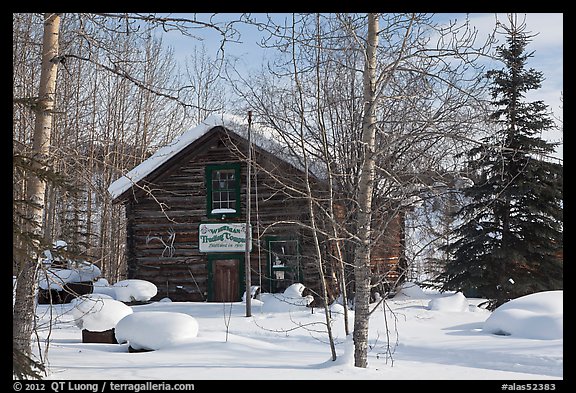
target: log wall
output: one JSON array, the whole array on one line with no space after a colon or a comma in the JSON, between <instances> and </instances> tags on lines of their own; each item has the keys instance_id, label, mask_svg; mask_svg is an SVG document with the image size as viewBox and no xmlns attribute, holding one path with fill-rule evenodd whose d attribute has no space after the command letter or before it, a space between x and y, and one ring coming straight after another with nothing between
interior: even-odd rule
<instances>
[{"instance_id":1,"label":"log wall","mask_svg":"<svg viewBox=\"0 0 576 393\"><path fill-rule=\"evenodd\" d=\"M215 133L204 143L198 143L198 147L183 157L172 162L170 168L152 182L144 183L150 194L138 189L127 205L128 230L127 235L128 277L143 279L154 283L158 288L157 299L168 297L175 301L205 301L208 294L208 255L199 251L198 227L202 223L217 222L244 223L246 219L246 165L230 145L230 140L219 133ZM300 240L303 269L307 286L315 286L317 274L314 259L305 256L314 254L303 227L292 224L278 224L282 221L294 221L305 222L305 201L301 196L290 192L262 169L253 168L251 219L254 240L251 254L252 285L258 285L262 282L263 291L268 291L267 258L264 241L258 242L258 231L265 231L262 237L284 235L297 236ZM206 200L205 167L210 164L231 163L241 162L241 217L222 219L207 218ZM272 157L256 153L254 158L277 176L283 178L293 186L298 186L300 175L296 169Z\"/></svg>"}]
</instances>

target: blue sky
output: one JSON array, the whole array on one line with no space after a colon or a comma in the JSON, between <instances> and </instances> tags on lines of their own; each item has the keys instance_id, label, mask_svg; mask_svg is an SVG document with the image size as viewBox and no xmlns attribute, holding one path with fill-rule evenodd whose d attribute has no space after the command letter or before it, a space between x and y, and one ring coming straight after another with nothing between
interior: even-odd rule
<instances>
[{"instance_id":1,"label":"blue sky","mask_svg":"<svg viewBox=\"0 0 576 393\"><path fill-rule=\"evenodd\" d=\"M563 89L563 13L528 13L518 15L520 21L525 16L527 31L537 35L533 38L527 49L534 52L534 56L529 60L529 66L543 73L545 79L538 91L531 92L526 96L529 101L543 100L553 112L556 118L563 119L561 97ZM261 37L258 31L252 26L237 24L238 28L243 25L239 39L240 43L228 42L225 48L227 56L237 57L241 67L259 69L265 60L266 52L258 47L257 43ZM175 52L176 58L181 61L192 53L195 45L204 45L209 55L215 55L219 45L219 35L207 30L198 30L197 34L204 36L203 41L194 40L177 32L172 32L164 35L165 44L172 46ZM484 40L493 29L497 19L507 24L508 20L506 14L482 13L468 13L471 25L478 29L478 40ZM435 16L439 22L457 19L460 23L467 17L465 13L441 13ZM225 14L218 15L220 21L238 19L238 14ZM559 132L553 131L546 136L551 140L560 141L563 135ZM557 157L563 157L563 150L561 145L556 154ZM504 42L505 37L499 34L498 39L500 44ZM288 16L291 14L270 14L276 17ZM265 14L254 14L255 17L263 18ZM501 64L495 64L493 68L501 68ZM174 14L171 16L184 16L181 14ZM202 14L202 18L211 14Z\"/></svg>"}]
</instances>

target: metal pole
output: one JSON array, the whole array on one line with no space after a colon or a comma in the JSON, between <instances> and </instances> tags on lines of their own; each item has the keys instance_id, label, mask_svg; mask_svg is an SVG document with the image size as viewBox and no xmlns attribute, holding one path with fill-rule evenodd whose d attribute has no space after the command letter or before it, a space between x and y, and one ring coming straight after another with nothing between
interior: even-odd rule
<instances>
[{"instance_id":1,"label":"metal pole","mask_svg":"<svg viewBox=\"0 0 576 393\"><path fill-rule=\"evenodd\" d=\"M251 204L251 153L252 149L251 144L251 133L252 111L248 111L248 150L247 171L246 194L246 215L245 248L245 277L246 299L245 298L246 306L246 317L251 317L251 275L250 252L251 233L250 228Z\"/></svg>"}]
</instances>

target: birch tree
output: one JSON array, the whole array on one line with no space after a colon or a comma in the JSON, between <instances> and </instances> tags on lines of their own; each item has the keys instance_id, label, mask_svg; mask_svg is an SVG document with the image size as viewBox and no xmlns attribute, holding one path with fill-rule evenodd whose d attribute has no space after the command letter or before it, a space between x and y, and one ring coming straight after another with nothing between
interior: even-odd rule
<instances>
[{"instance_id":1,"label":"birch tree","mask_svg":"<svg viewBox=\"0 0 576 393\"><path fill-rule=\"evenodd\" d=\"M47 162L49 157L57 74L59 59L59 35L61 15L56 13L45 13L44 18L44 27L41 62L42 66L37 100L35 104L35 122L33 142L30 159L30 169L26 186L29 212L28 223L26 233L29 238L28 251L19 262L20 267L16 281L16 288L13 312L13 344L16 350L26 355L31 355L31 337L34 327L35 300L36 280L39 264L39 257L43 235L43 218L46 183L43 174L46 170Z\"/></svg>"},{"instance_id":2,"label":"birch tree","mask_svg":"<svg viewBox=\"0 0 576 393\"><path fill-rule=\"evenodd\" d=\"M368 31L367 36L363 86L364 114L362 121L362 151L363 155L362 166L359 179L358 204L358 230L357 235L359 240L354 259L354 268L356 288L355 297L354 331L353 335L355 352L354 357L354 366L366 368L367 364L368 338L371 276L370 253L372 212L372 198L375 178L376 110L376 52L378 45L378 33L379 28L378 15L371 12L368 16Z\"/></svg>"}]
</instances>

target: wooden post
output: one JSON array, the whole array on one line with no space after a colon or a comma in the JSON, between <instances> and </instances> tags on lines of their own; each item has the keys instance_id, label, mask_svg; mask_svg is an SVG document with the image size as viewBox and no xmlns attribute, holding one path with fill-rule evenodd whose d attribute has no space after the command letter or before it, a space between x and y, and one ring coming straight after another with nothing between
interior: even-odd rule
<instances>
[{"instance_id":1,"label":"wooden post","mask_svg":"<svg viewBox=\"0 0 576 393\"><path fill-rule=\"evenodd\" d=\"M251 317L251 274L250 251L251 234L250 231L251 201L251 152L252 148L251 143L251 133L252 111L248 111L248 148L247 171L246 196L246 219L245 242L245 285L246 299L245 298L246 305L246 317Z\"/></svg>"}]
</instances>

